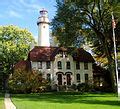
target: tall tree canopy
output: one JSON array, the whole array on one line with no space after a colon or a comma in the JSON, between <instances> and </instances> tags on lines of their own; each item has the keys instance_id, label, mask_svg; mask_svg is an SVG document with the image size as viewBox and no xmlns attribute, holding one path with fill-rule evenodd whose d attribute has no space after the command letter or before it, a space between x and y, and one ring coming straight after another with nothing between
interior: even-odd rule
<instances>
[{"instance_id":1,"label":"tall tree canopy","mask_svg":"<svg viewBox=\"0 0 120 109\"><path fill-rule=\"evenodd\" d=\"M60 1L62 0L57 0L57 13L52 22L52 25L53 35L55 35L60 42L62 46L74 46L78 44L80 44L82 38L83 40L84 38L92 44L94 53L98 56L102 57L103 56L107 58L107 61L109 69L111 72L112 85L114 88L114 82L115 82L114 78L115 74L114 67L113 48L112 31L112 27L111 12L113 11L115 16L116 22L117 24L120 20L120 4L117 0L113 1L109 0L75 0L75 2L71 2L68 0L65 1L67 2ZM119 31L120 30L116 28L116 33ZM119 36L117 33L116 36L116 37L120 37Z\"/></svg>"},{"instance_id":2,"label":"tall tree canopy","mask_svg":"<svg viewBox=\"0 0 120 109\"><path fill-rule=\"evenodd\" d=\"M4 73L11 73L12 71L12 67L13 69L14 64L20 60L23 60L27 58L29 49L30 49L30 44L33 40L34 41L32 34L27 30L26 29L22 29L16 26L10 25L8 26L0 26L0 41L1 39L0 44L1 48L0 55L0 60L2 63L4 69Z\"/></svg>"}]
</instances>

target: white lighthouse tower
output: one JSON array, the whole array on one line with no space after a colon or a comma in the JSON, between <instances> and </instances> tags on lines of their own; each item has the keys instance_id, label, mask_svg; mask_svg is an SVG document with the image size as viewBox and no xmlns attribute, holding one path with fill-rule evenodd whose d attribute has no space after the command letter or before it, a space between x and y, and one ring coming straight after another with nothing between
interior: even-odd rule
<instances>
[{"instance_id":1,"label":"white lighthouse tower","mask_svg":"<svg viewBox=\"0 0 120 109\"><path fill-rule=\"evenodd\" d=\"M38 46L50 46L49 37L49 25L48 12L44 9L43 8L40 12L40 18L39 16L37 24L38 26Z\"/></svg>"}]
</instances>

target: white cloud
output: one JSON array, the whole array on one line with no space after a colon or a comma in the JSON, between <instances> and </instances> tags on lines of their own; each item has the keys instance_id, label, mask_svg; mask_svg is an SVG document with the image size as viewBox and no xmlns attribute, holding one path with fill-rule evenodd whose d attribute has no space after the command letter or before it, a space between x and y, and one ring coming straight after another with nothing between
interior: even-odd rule
<instances>
[{"instance_id":1,"label":"white cloud","mask_svg":"<svg viewBox=\"0 0 120 109\"><path fill-rule=\"evenodd\" d=\"M9 12L9 16L18 18L22 18L22 14L21 16L18 12L11 10Z\"/></svg>"},{"instance_id":2,"label":"white cloud","mask_svg":"<svg viewBox=\"0 0 120 109\"><path fill-rule=\"evenodd\" d=\"M33 9L38 11L39 9L40 11L41 7L37 2L36 0L36 2L34 1L21 0L20 1L20 2L23 6L32 10L33 10Z\"/></svg>"}]
</instances>

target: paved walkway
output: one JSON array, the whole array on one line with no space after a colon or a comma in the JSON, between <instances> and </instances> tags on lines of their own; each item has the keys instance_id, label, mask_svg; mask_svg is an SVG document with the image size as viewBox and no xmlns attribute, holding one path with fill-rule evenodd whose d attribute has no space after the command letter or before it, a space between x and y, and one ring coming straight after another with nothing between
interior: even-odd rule
<instances>
[{"instance_id":1,"label":"paved walkway","mask_svg":"<svg viewBox=\"0 0 120 109\"><path fill-rule=\"evenodd\" d=\"M6 93L5 96L4 100L5 108L6 109L16 109L15 105L13 104L10 98L10 94Z\"/></svg>"}]
</instances>

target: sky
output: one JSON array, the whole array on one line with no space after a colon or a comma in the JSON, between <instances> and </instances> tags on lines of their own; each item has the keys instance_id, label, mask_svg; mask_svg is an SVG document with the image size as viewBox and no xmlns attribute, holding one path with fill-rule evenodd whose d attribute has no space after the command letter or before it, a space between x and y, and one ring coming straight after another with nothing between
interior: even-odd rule
<instances>
[{"instance_id":1,"label":"sky","mask_svg":"<svg viewBox=\"0 0 120 109\"><path fill-rule=\"evenodd\" d=\"M55 1L57 0L0 0L0 25L14 25L19 26L19 27L24 29L25 28L29 30L33 35L36 40L37 40L38 32L37 21L40 14L39 13L40 10L44 8L45 9L48 11L50 21L52 20L54 16L56 11L56 6L55 8L56 3Z\"/></svg>"}]
</instances>

